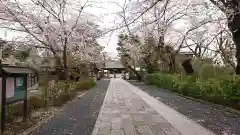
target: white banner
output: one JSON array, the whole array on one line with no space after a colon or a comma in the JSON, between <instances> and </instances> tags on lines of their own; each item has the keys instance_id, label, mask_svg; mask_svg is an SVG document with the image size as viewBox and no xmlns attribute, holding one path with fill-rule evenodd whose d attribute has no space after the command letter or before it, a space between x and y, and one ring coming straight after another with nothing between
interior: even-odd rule
<instances>
[{"instance_id":1,"label":"white banner","mask_svg":"<svg viewBox=\"0 0 240 135\"><path fill-rule=\"evenodd\" d=\"M6 98L9 98L14 97L14 78L7 78L6 81ZM0 102L1 104L2 90L2 78L0 78Z\"/></svg>"},{"instance_id":2,"label":"white banner","mask_svg":"<svg viewBox=\"0 0 240 135\"><path fill-rule=\"evenodd\" d=\"M9 98L14 97L14 78L11 77L10 79L10 77L6 79L6 98Z\"/></svg>"}]
</instances>

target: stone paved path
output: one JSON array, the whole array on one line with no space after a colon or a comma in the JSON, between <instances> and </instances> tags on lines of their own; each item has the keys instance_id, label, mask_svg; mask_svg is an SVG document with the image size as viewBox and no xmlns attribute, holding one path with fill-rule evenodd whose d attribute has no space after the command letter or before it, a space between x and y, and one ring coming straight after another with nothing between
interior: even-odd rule
<instances>
[{"instance_id":1,"label":"stone paved path","mask_svg":"<svg viewBox=\"0 0 240 135\"><path fill-rule=\"evenodd\" d=\"M198 124L184 116L167 106L150 96L136 87L121 79L112 79L109 86L100 112L93 131L92 135L215 135L212 132L204 128Z\"/></svg>"}]
</instances>

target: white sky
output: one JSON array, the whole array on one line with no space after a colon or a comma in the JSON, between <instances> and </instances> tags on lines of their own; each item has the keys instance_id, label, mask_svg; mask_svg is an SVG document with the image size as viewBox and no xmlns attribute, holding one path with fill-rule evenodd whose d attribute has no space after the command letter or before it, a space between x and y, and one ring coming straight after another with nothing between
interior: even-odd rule
<instances>
[{"instance_id":1,"label":"white sky","mask_svg":"<svg viewBox=\"0 0 240 135\"><path fill-rule=\"evenodd\" d=\"M123 4L124 0L95 0L100 2L98 3L100 4L96 4L96 7L101 6L100 8L94 8L94 5L92 8L91 7L89 12L92 12L94 15L102 17L101 18L102 22L99 23L102 28L112 28L115 26L114 23L117 19L119 19L116 13L122 10L115 4L111 2L116 2L120 4L121 5ZM115 31L113 32L111 32L102 37L103 38L98 39L98 42L103 46L105 46L105 51L109 53L107 54L112 57L116 57L117 55L116 46L117 48L118 36L119 32Z\"/></svg>"}]
</instances>

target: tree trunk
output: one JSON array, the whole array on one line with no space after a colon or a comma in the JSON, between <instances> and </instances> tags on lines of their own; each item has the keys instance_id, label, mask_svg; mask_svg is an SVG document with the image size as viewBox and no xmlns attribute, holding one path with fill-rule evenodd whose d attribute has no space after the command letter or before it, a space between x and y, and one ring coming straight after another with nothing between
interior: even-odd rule
<instances>
[{"instance_id":1,"label":"tree trunk","mask_svg":"<svg viewBox=\"0 0 240 135\"><path fill-rule=\"evenodd\" d=\"M67 47L65 44L63 52L63 67L64 79L67 80L69 75L68 74L68 70L67 57Z\"/></svg>"},{"instance_id":2,"label":"tree trunk","mask_svg":"<svg viewBox=\"0 0 240 135\"><path fill-rule=\"evenodd\" d=\"M56 64L55 67L55 72L53 72L53 75L57 75L59 81L60 80L64 80L64 75L62 71L62 70L64 67L63 68L63 63L61 61L62 58L61 58L57 56L55 56L56 63L54 64Z\"/></svg>"},{"instance_id":3,"label":"tree trunk","mask_svg":"<svg viewBox=\"0 0 240 135\"><path fill-rule=\"evenodd\" d=\"M169 67L169 72L171 73L175 73L176 71L176 65L175 54L171 53L170 54Z\"/></svg>"},{"instance_id":4,"label":"tree trunk","mask_svg":"<svg viewBox=\"0 0 240 135\"><path fill-rule=\"evenodd\" d=\"M228 26L231 31L231 32L233 36L233 40L236 46L236 53L237 65L235 70L236 74L240 75L240 14L238 13L237 13L232 17L233 16L229 17L228 22Z\"/></svg>"},{"instance_id":5,"label":"tree trunk","mask_svg":"<svg viewBox=\"0 0 240 135\"><path fill-rule=\"evenodd\" d=\"M156 50L155 48L156 54L154 63L157 68L156 70L159 70L159 66L158 63L159 65L158 61L160 60L166 63L167 63L167 61L164 57L163 54L160 53L165 53L161 50L164 48L164 34L160 35L160 36L158 40L157 46Z\"/></svg>"},{"instance_id":6,"label":"tree trunk","mask_svg":"<svg viewBox=\"0 0 240 135\"><path fill-rule=\"evenodd\" d=\"M128 64L128 68L133 71L136 75L138 80L141 81L142 79L141 75L139 75L139 73L133 68L129 65Z\"/></svg>"},{"instance_id":7,"label":"tree trunk","mask_svg":"<svg viewBox=\"0 0 240 135\"><path fill-rule=\"evenodd\" d=\"M144 61L146 65L146 69L148 74L152 74L154 71L153 65L152 64L149 59L150 59L150 55L149 57L143 58Z\"/></svg>"}]
</instances>

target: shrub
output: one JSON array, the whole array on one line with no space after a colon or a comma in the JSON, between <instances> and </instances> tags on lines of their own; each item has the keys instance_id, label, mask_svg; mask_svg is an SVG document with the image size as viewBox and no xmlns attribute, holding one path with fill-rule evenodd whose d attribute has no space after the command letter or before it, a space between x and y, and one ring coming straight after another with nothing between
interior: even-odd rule
<instances>
[{"instance_id":1,"label":"shrub","mask_svg":"<svg viewBox=\"0 0 240 135\"><path fill-rule=\"evenodd\" d=\"M57 92L66 91L67 88L68 90L69 84L71 82L63 81L58 81L55 85L55 91Z\"/></svg>"},{"instance_id":2,"label":"shrub","mask_svg":"<svg viewBox=\"0 0 240 135\"><path fill-rule=\"evenodd\" d=\"M199 80L197 80L194 82L189 83L189 87L188 88L189 94L188 95L193 97L196 98L201 98L201 83L203 83Z\"/></svg>"},{"instance_id":3,"label":"shrub","mask_svg":"<svg viewBox=\"0 0 240 135\"><path fill-rule=\"evenodd\" d=\"M66 86L63 82L59 82L54 89L51 90L45 87L42 88L46 88L46 95L42 98L35 96L29 97L28 102L28 114L35 110L46 107L45 104L46 104L45 101L46 97L49 101L49 99L52 99L50 105L56 106L60 106L64 104L75 97L76 95L76 91L69 91L67 92L62 89ZM23 106L23 102L17 102L19 103L11 104L6 106L6 120L7 122L11 122L15 119L24 115ZM71 83L71 87L75 87L73 84L72 86L72 82L69 82L70 85ZM87 85L93 85L92 83L88 82L89 84Z\"/></svg>"},{"instance_id":4,"label":"shrub","mask_svg":"<svg viewBox=\"0 0 240 135\"><path fill-rule=\"evenodd\" d=\"M16 118L23 116L24 112L23 111L23 103L17 103L15 104L11 104L6 106L6 120L7 122L11 122Z\"/></svg>"},{"instance_id":5,"label":"shrub","mask_svg":"<svg viewBox=\"0 0 240 135\"><path fill-rule=\"evenodd\" d=\"M75 94L74 92L70 93L63 93L59 95L61 96L59 96L54 100L54 104L52 105L56 106L60 106L66 103L70 100L74 98Z\"/></svg>"},{"instance_id":6,"label":"shrub","mask_svg":"<svg viewBox=\"0 0 240 135\"><path fill-rule=\"evenodd\" d=\"M91 88L95 86L96 84L96 83L92 78L88 78L90 79L87 79L80 81L76 83L76 90L81 91L82 90L86 90Z\"/></svg>"},{"instance_id":7,"label":"shrub","mask_svg":"<svg viewBox=\"0 0 240 135\"><path fill-rule=\"evenodd\" d=\"M199 98L208 101L220 104L226 105L230 105L236 108L240 108L239 104L240 102L240 77L238 76L225 76L223 79L223 76L208 78L202 79L204 78L198 78L197 75L187 76L176 74L154 73L156 74L150 74L146 76L145 81L149 84L155 85L159 87L167 89L181 94L186 96L190 96L195 98Z\"/></svg>"},{"instance_id":8,"label":"shrub","mask_svg":"<svg viewBox=\"0 0 240 135\"><path fill-rule=\"evenodd\" d=\"M72 92L70 91L75 91L76 89L76 83L75 82L71 84L70 85L69 91Z\"/></svg>"},{"instance_id":9,"label":"shrub","mask_svg":"<svg viewBox=\"0 0 240 135\"><path fill-rule=\"evenodd\" d=\"M39 108L44 108L45 106L44 100L38 97L34 96L33 96L29 98L28 101L28 107L30 110L41 109Z\"/></svg>"},{"instance_id":10,"label":"shrub","mask_svg":"<svg viewBox=\"0 0 240 135\"><path fill-rule=\"evenodd\" d=\"M230 100L234 102L239 104L240 100L240 76L236 76L235 78L234 76L232 83L233 83L232 87L233 88L229 90L227 95L229 95Z\"/></svg>"},{"instance_id":11,"label":"shrub","mask_svg":"<svg viewBox=\"0 0 240 135\"><path fill-rule=\"evenodd\" d=\"M6 106L6 121L8 122L12 122L15 118L22 117L24 114L23 106L23 102L17 102L19 103L10 104ZM33 96L28 99L28 114L29 114L33 111L37 109L43 108L44 106L44 100L41 99L41 98Z\"/></svg>"},{"instance_id":12,"label":"shrub","mask_svg":"<svg viewBox=\"0 0 240 135\"><path fill-rule=\"evenodd\" d=\"M225 102L223 93L223 89L221 87L220 83L218 79L214 79L210 78L211 79L204 80L202 84L201 91L202 99L213 102L218 103L220 104Z\"/></svg>"},{"instance_id":13,"label":"shrub","mask_svg":"<svg viewBox=\"0 0 240 135\"><path fill-rule=\"evenodd\" d=\"M86 79L86 80L79 82L76 83L76 84L70 81L68 82L62 82L64 81L59 82L56 84L54 89L49 89L46 87L40 87L45 90L43 91L45 92L42 98L35 96L29 97L28 102L28 112L29 114L33 111L38 109L46 107L45 104L45 100L51 100L51 106L61 106L71 100L76 96L76 88L80 89L81 90L85 90L93 87L94 85L95 87L95 81L92 79ZM11 104L6 106L6 120L7 122L11 122L15 119L24 115L23 106L23 102L17 102L19 103ZM65 88L69 88L70 90L65 91Z\"/></svg>"},{"instance_id":14,"label":"shrub","mask_svg":"<svg viewBox=\"0 0 240 135\"><path fill-rule=\"evenodd\" d=\"M54 86L53 88L49 88L49 87L45 89L44 96L43 94L46 103L48 104L46 105L50 105L54 104L54 99L55 101L57 97L58 98L61 94L62 93L67 93L71 91L72 90L72 86L73 82L71 81L58 81Z\"/></svg>"}]
</instances>

